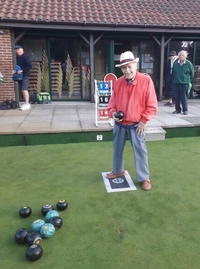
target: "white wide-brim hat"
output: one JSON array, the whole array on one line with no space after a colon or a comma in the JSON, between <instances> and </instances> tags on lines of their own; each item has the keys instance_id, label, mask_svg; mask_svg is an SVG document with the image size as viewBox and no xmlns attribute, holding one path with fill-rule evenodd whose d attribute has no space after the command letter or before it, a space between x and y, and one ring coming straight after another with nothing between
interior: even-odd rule
<instances>
[{"instance_id":1,"label":"white wide-brim hat","mask_svg":"<svg viewBox=\"0 0 200 269\"><path fill-rule=\"evenodd\" d=\"M115 67L120 67L129 63L135 62L137 63L139 62L139 58L135 58L132 52L131 51L127 51L123 53L120 55L120 64L115 65Z\"/></svg>"}]
</instances>

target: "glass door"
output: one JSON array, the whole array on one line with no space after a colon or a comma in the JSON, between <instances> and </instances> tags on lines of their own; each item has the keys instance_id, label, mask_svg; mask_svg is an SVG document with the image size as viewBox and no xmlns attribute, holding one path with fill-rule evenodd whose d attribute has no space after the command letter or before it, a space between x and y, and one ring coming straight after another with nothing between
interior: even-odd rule
<instances>
[{"instance_id":1,"label":"glass door","mask_svg":"<svg viewBox=\"0 0 200 269\"><path fill-rule=\"evenodd\" d=\"M52 38L49 40L50 48L50 72L51 90L52 100L90 100L90 72L89 47L85 46L85 43L78 38L62 39L64 38Z\"/></svg>"},{"instance_id":2,"label":"glass door","mask_svg":"<svg viewBox=\"0 0 200 269\"><path fill-rule=\"evenodd\" d=\"M152 78L153 80L155 72L154 67L155 67L154 62L154 57L155 59L154 52L154 42L152 41L142 41L141 44L141 61L140 59L141 71L142 73L146 73L150 75Z\"/></svg>"}]
</instances>

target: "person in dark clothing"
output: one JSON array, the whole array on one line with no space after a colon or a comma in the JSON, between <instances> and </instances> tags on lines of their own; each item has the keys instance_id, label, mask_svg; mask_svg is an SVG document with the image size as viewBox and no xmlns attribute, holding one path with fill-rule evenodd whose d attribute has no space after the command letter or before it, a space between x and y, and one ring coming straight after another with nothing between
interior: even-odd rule
<instances>
[{"instance_id":1,"label":"person in dark clothing","mask_svg":"<svg viewBox=\"0 0 200 269\"><path fill-rule=\"evenodd\" d=\"M168 102L163 105L168 106L173 107L175 98L174 85L173 76L172 72L173 64L177 61L178 57L175 51L170 51L169 55L169 59L166 66L165 73L166 86L165 87L165 98L168 98L169 100Z\"/></svg>"},{"instance_id":2,"label":"person in dark clothing","mask_svg":"<svg viewBox=\"0 0 200 269\"><path fill-rule=\"evenodd\" d=\"M30 107L29 100L29 95L28 88L30 73L30 69L33 67L29 58L24 52L23 48L19 45L18 45L16 46L15 47L15 51L17 55L17 65L22 69L16 72L22 73L23 71L23 80L18 82L19 84L19 89L21 90L25 103L22 105L20 107L21 110L29 110L31 106ZM15 72L17 71L13 71Z\"/></svg>"},{"instance_id":3,"label":"person in dark clothing","mask_svg":"<svg viewBox=\"0 0 200 269\"><path fill-rule=\"evenodd\" d=\"M173 114L177 114L181 113L181 109L180 102L182 106L183 115L188 115L188 91L191 87L191 83L194 77L194 68L192 64L189 60L185 59L187 58L187 52L183 50L178 53L179 59L173 66L173 72L175 88L175 109L176 109L173 113Z\"/></svg>"}]
</instances>

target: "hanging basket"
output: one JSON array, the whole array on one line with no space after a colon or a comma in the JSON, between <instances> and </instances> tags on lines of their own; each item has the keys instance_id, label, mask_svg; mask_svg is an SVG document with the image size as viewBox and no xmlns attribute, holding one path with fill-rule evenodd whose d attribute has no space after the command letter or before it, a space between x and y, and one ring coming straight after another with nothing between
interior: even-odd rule
<instances>
[{"instance_id":1,"label":"hanging basket","mask_svg":"<svg viewBox=\"0 0 200 269\"><path fill-rule=\"evenodd\" d=\"M2 73L0 71L0 82L4 82L4 79Z\"/></svg>"}]
</instances>

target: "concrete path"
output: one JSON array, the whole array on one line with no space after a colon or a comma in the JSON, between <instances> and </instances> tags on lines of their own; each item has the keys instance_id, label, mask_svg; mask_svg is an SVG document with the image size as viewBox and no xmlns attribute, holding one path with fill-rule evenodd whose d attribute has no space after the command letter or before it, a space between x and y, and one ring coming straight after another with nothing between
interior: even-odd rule
<instances>
[{"instance_id":1,"label":"concrete path","mask_svg":"<svg viewBox=\"0 0 200 269\"><path fill-rule=\"evenodd\" d=\"M112 126L108 123L99 123L97 128L95 124L95 104L88 102L53 102L50 104L40 104L31 105L31 109L27 111L21 111L20 109L0 110L0 134L23 134L46 133L82 132L101 131L107 131L112 130ZM153 128L166 128L187 127L200 126L200 100L189 100L189 114L187 115L179 114L175 115L171 113L175 110L173 107L164 106L164 102L159 102L159 110L157 115L154 119L147 123L147 129L151 130Z\"/></svg>"}]
</instances>

